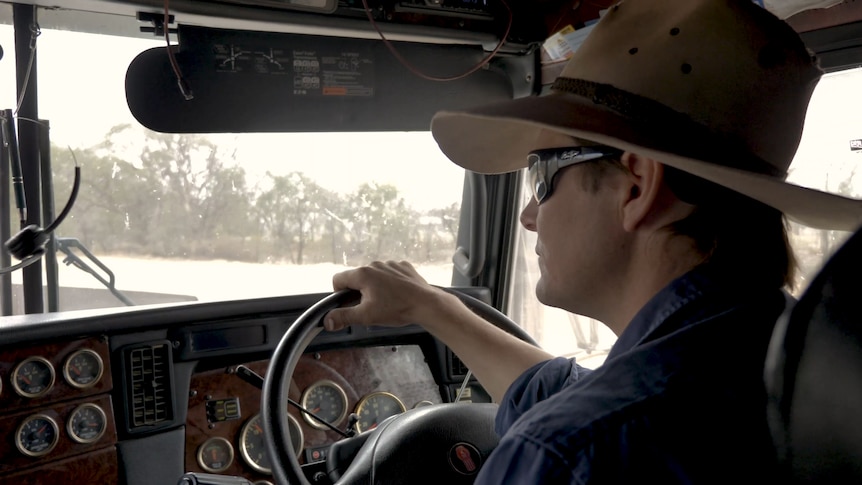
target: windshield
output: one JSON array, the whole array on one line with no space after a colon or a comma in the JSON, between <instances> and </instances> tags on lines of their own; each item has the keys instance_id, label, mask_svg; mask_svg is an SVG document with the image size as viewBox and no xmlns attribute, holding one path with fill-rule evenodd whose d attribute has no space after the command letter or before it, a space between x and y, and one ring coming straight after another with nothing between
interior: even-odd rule
<instances>
[{"instance_id":1,"label":"windshield","mask_svg":"<svg viewBox=\"0 0 862 485\"><path fill-rule=\"evenodd\" d=\"M450 285L464 173L442 155L428 132L176 135L153 132L142 127L128 111L123 84L127 66L141 51L164 44L164 38L130 38L47 29L45 20L37 40L39 116L49 123L56 213L61 210L72 188L75 159L82 169L80 194L70 215L55 233L61 245L59 253L60 310L195 300L210 301L332 291L332 274L379 259L410 260L431 284ZM0 95L5 106L15 106L15 65L10 59L0 63ZM12 26L0 25L0 42L5 46L14 46ZM116 290L112 295L100 280L111 281L101 264L114 274ZM21 271L13 273L12 283L21 284ZM110 22L136 22L129 18L109 18ZM39 12L43 19L52 12Z\"/></svg>"}]
</instances>

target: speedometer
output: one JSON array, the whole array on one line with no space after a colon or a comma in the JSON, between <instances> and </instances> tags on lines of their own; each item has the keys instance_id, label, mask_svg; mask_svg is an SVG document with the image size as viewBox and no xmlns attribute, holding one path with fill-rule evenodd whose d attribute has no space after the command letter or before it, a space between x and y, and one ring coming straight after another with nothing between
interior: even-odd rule
<instances>
[{"instance_id":1,"label":"speedometer","mask_svg":"<svg viewBox=\"0 0 862 485\"><path fill-rule=\"evenodd\" d=\"M271 463L266 448L264 430L260 414L256 414L247 421L243 426L241 431L239 440L240 448L240 454L249 466L260 473L271 474ZM292 416L288 414L288 421L290 440L298 458L302 450L304 442L304 436L297 420Z\"/></svg>"},{"instance_id":2,"label":"speedometer","mask_svg":"<svg viewBox=\"0 0 862 485\"><path fill-rule=\"evenodd\" d=\"M362 432L376 428L381 422L390 417L407 411L404 404L397 396L387 392L375 392L366 396L358 403L355 411L359 418L356 424L357 431Z\"/></svg>"},{"instance_id":3,"label":"speedometer","mask_svg":"<svg viewBox=\"0 0 862 485\"><path fill-rule=\"evenodd\" d=\"M321 419L332 425L337 425L346 418L348 401L346 394L343 388L334 382L329 380L321 380L314 383L305 390L301 399L301 403L303 407ZM303 418L312 426L319 429L330 429L313 417L303 413Z\"/></svg>"}]
</instances>

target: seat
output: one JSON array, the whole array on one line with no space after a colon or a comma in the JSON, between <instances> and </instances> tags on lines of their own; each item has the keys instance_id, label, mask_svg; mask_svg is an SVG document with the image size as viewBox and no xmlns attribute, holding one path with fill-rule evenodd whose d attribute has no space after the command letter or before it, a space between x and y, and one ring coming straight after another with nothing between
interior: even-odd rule
<instances>
[{"instance_id":1,"label":"seat","mask_svg":"<svg viewBox=\"0 0 862 485\"><path fill-rule=\"evenodd\" d=\"M765 382L768 395L768 417L778 460L781 483L862 483L862 290L862 230L855 233L833 256L818 274L796 304L779 319L772 337L765 367Z\"/></svg>"}]
</instances>

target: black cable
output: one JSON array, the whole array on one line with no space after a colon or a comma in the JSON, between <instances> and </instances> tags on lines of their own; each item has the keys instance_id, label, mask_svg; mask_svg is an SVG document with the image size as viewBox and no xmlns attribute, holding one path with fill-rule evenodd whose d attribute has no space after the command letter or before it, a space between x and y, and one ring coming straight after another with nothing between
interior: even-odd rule
<instances>
[{"instance_id":1,"label":"black cable","mask_svg":"<svg viewBox=\"0 0 862 485\"><path fill-rule=\"evenodd\" d=\"M80 186L80 167L75 159L75 176L72 190L66 204L61 212L49 226L44 231L48 233L53 232L66 217L71 210L77 198ZM74 152L73 157L74 159Z\"/></svg>"},{"instance_id":2,"label":"black cable","mask_svg":"<svg viewBox=\"0 0 862 485\"><path fill-rule=\"evenodd\" d=\"M50 233L54 231L71 210L77 197L81 181L80 168L76 162L74 183L70 197L60 215L45 230L34 224L28 225L4 243L11 255L28 264L16 265L6 268L0 268L0 274L4 274L21 268L30 264L43 255L45 251L44 247L48 242Z\"/></svg>"},{"instance_id":3,"label":"black cable","mask_svg":"<svg viewBox=\"0 0 862 485\"><path fill-rule=\"evenodd\" d=\"M14 265L4 268L0 268L0 275L6 274L28 266L36 262L41 258L42 254L38 254L25 259L18 263Z\"/></svg>"}]
</instances>

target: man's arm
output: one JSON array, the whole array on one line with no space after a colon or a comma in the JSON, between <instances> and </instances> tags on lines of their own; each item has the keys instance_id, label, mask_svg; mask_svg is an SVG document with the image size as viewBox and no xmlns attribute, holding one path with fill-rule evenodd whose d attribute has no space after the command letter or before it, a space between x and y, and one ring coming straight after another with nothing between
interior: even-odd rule
<instances>
[{"instance_id":1,"label":"man's arm","mask_svg":"<svg viewBox=\"0 0 862 485\"><path fill-rule=\"evenodd\" d=\"M551 359L552 355L499 329L475 314L454 296L430 285L406 262L375 262L368 266L336 274L333 278L334 290L349 289L358 290L362 296L359 305L332 310L325 319L325 327L329 330L337 330L353 324L399 326L413 323L418 324L453 350L478 379L496 402L500 401L512 382L526 370L538 363Z\"/></svg>"}]
</instances>

